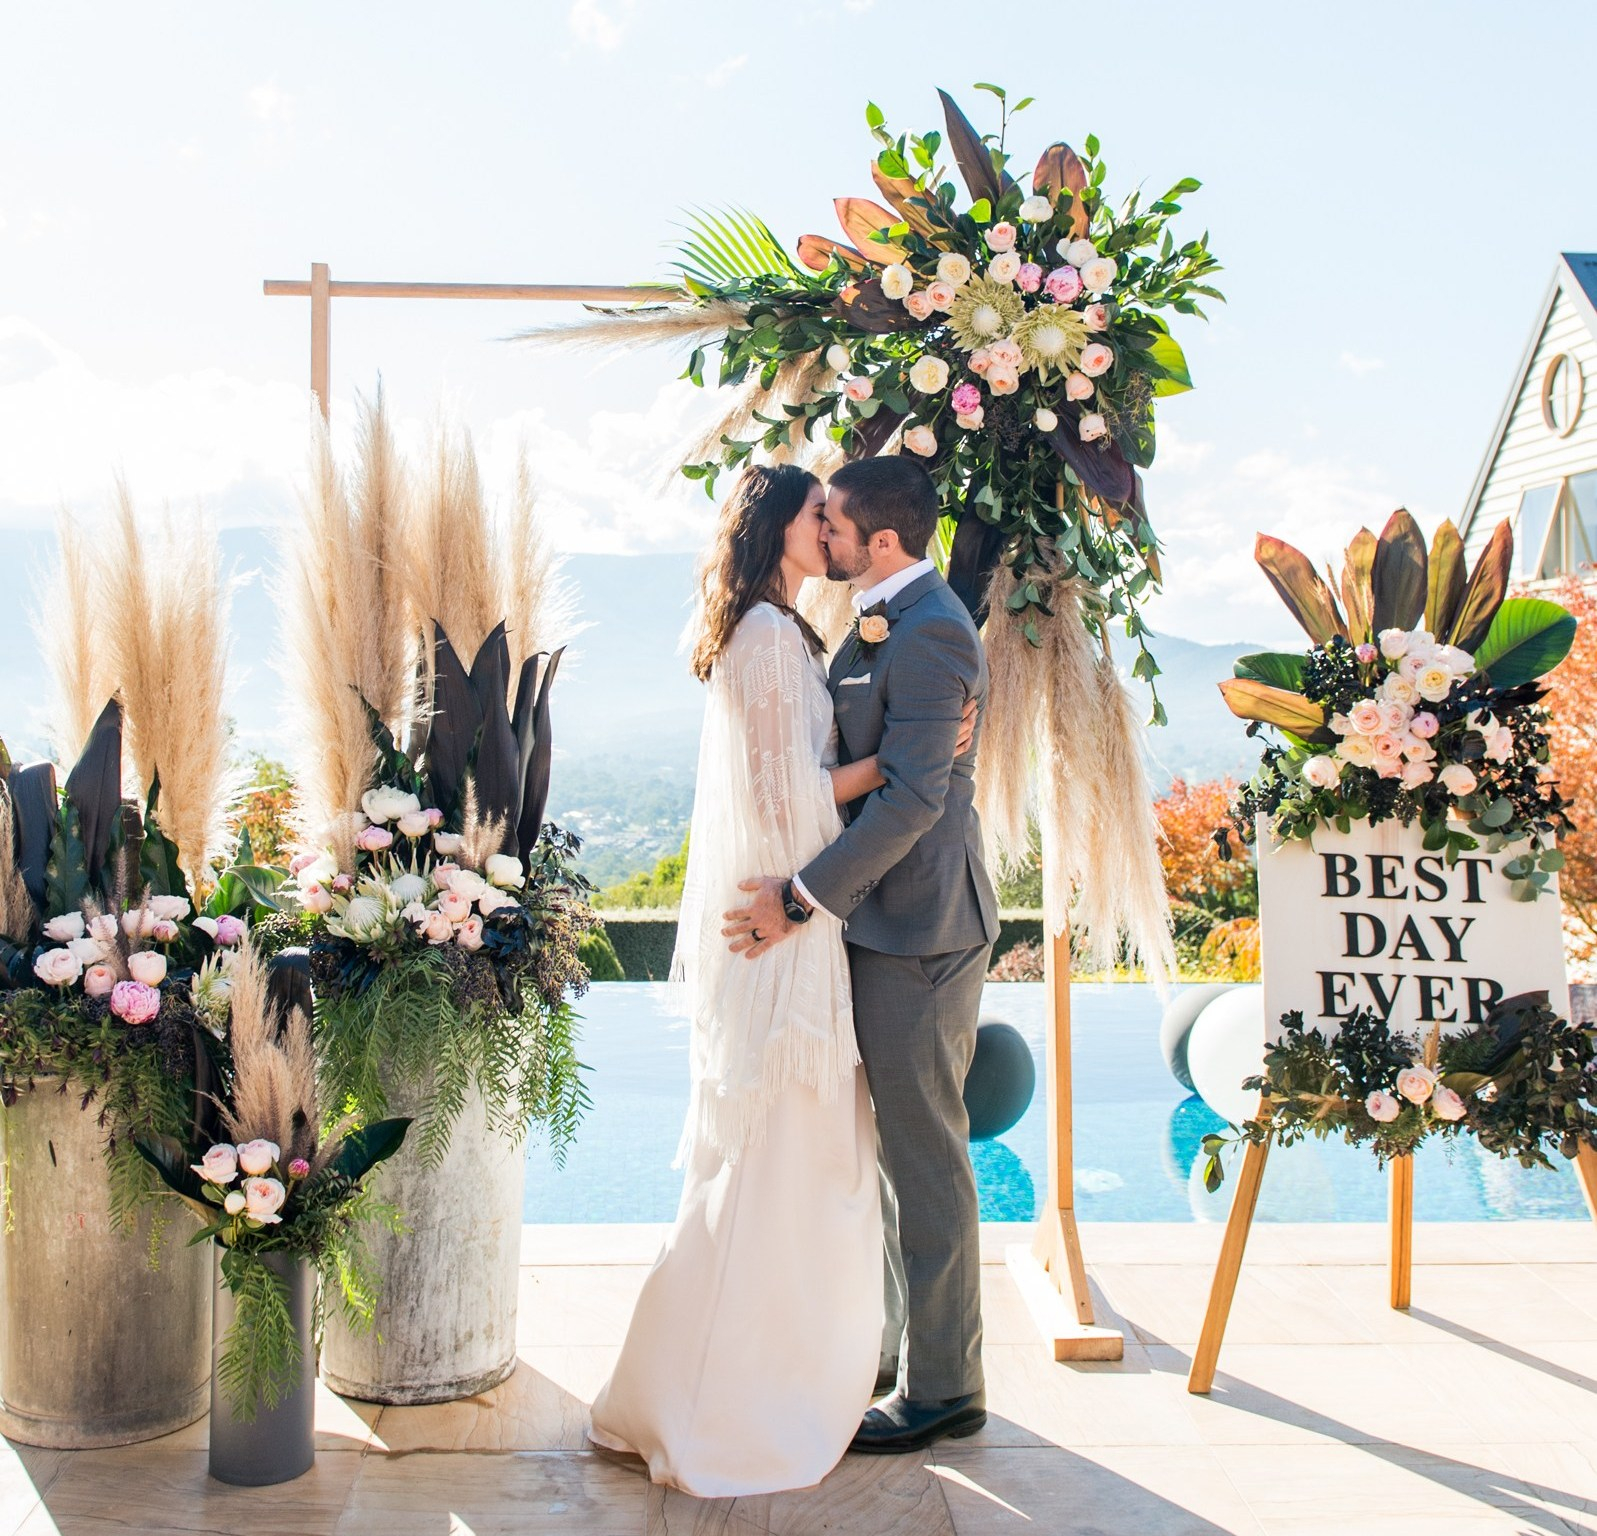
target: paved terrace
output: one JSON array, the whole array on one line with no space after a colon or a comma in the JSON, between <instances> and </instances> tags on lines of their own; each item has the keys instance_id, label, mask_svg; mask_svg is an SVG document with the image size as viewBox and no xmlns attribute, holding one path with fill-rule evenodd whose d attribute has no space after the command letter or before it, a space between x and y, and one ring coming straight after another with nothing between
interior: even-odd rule
<instances>
[{"instance_id":1,"label":"paved terrace","mask_svg":"<svg viewBox=\"0 0 1597 1536\"><path fill-rule=\"evenodd\" d=\"M1597 1532L1597 1235L1586 1222L1417 1226L1413 1311L1387 1308L1384 1227L1355 1225L1256 1226L1212 1398L1190 1397L1184 1382L1221 1233L1214 1227L1142 1224L1084 1226L1083 1239L1103 1313L1126 1330L1123 1364L1070 1366L1048 1361L1001 1259L1022 1230L994 1225L983 1230L990 1424L981 1435L916 1458L849 1458L816 1490L706 1504L650 1486L639 1468L587 1449L587 1403L610 1367L660 1227L530 1227L525 1230L519 1366L511 1381L485 1396L438 1407L376 1408L321 1395L318 1466L301 1480L274 1489L232 1490L207 1480L204 1422L160 1441L113 1451L66 1453L0 1445L0 1536L197 1532L265 1536L506 1536L523 1533L738 1536L1054 1533L1486 1536L1490 1533Z\"/></svg>"}]
</instances>

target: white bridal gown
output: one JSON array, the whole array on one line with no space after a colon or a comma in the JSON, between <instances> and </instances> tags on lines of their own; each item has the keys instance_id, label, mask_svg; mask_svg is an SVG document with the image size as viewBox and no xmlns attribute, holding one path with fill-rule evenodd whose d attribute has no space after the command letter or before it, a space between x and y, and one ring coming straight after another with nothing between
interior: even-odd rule
<instances>
[{"instance_id":1,"label":"white bridal gown","mask_svg":"<svg viewBox=\"0 0 1597 1536\"><path fill-rule=\"evenodd\" d=\"M878 1364L882 1320L882 1233L873 1114L854 1042L846 957L839 921L819 911L793 936L753 962L727 952L720 914L747 901L735 883L753 874L789 876L841 831L825 764L835 761L835 730L824 670L790 617L763 603L743 619L710 680L674 977L682 979L692 1020L693 1101L683 1139L685 1182L674 1227L645 1283L615 1370L593 1405L591 1438L600 1445L642 1455L654 1480L707 1499L813 1486L837 1465L868 1406Z\"/></svg>"}]
</instances>

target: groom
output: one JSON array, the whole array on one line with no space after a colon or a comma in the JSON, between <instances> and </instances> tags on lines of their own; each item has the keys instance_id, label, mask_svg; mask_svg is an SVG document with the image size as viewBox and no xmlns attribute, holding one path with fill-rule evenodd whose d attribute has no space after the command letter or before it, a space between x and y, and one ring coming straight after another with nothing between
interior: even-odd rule
<instances>
[{"instance_id":1,"label":"groom","mask_svg":"<svg viewBox=\"0 0 1597 1536\"><path fill-rule=\"evenodd\" d=\"M906 1322L896 1391L868 1411L851 1449L879 1453L908 1452L980 1429L986 1418L981 1358L978 1205L962 1091L975 1046L981 990L999 923L972 798L976 742L955 757L962 712L970 699L984 706L988 674L977 628L925 553L939 519L936 492L926 471L905 456L852 461L833 476L824 510L829 579L853 583L856 623L832 663L829 679L845 762L876 753L885 785L852 805L844 833L790 879L747 881L751 906L728 915L735 948L751 956L785 937L818 906L844 920L851 965L856 1035L876 1110L884 1171L896 1200Z\"/></svg>"}]
</instances>

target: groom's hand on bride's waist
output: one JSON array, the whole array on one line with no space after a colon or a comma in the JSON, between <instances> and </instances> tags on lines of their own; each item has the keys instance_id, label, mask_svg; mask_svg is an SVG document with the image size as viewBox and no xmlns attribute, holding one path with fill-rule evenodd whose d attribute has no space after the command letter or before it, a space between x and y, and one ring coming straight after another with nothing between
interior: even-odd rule
<instances>
[{"instance_id":1,"label":"groom's hand on bride's waist","mask_svg":"<svg viewBox=\"0 0 1597 1536\"><path fill-rule=\"evenodd\" d=\"M729 949L747 958L757 958L791 935L797 928L785 914L782 893L785 881L768 877L745 880L739 883L739 890L751 893L750 905L724 912L723 936L729 939Z\"/></svg>"}]
</instances>

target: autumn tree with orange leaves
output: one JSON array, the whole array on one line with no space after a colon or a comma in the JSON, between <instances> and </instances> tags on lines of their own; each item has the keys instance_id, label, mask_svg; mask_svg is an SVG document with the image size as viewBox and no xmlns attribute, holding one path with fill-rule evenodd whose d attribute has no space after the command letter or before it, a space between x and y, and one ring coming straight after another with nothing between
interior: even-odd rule
<instances>
[{"instance_id":1,"label":"autumn tree with orange leaves","mask_svg":"<svg viewBox=\"0 0 1597 1536\"><path fill-rule=\"evenodd\" d=\"M1560 590L1556 599L1576 617L1578 627L1571 653L1549 678L1551 688L1547 702L1553 718L1549 733L1552 765L1561 791L1570 804L1575 829L1559 843L1566 860L1560 879L1570 959L1578 964L1597 964L1597 583L1570 580Z\"/></svg>"}]
</instances>

